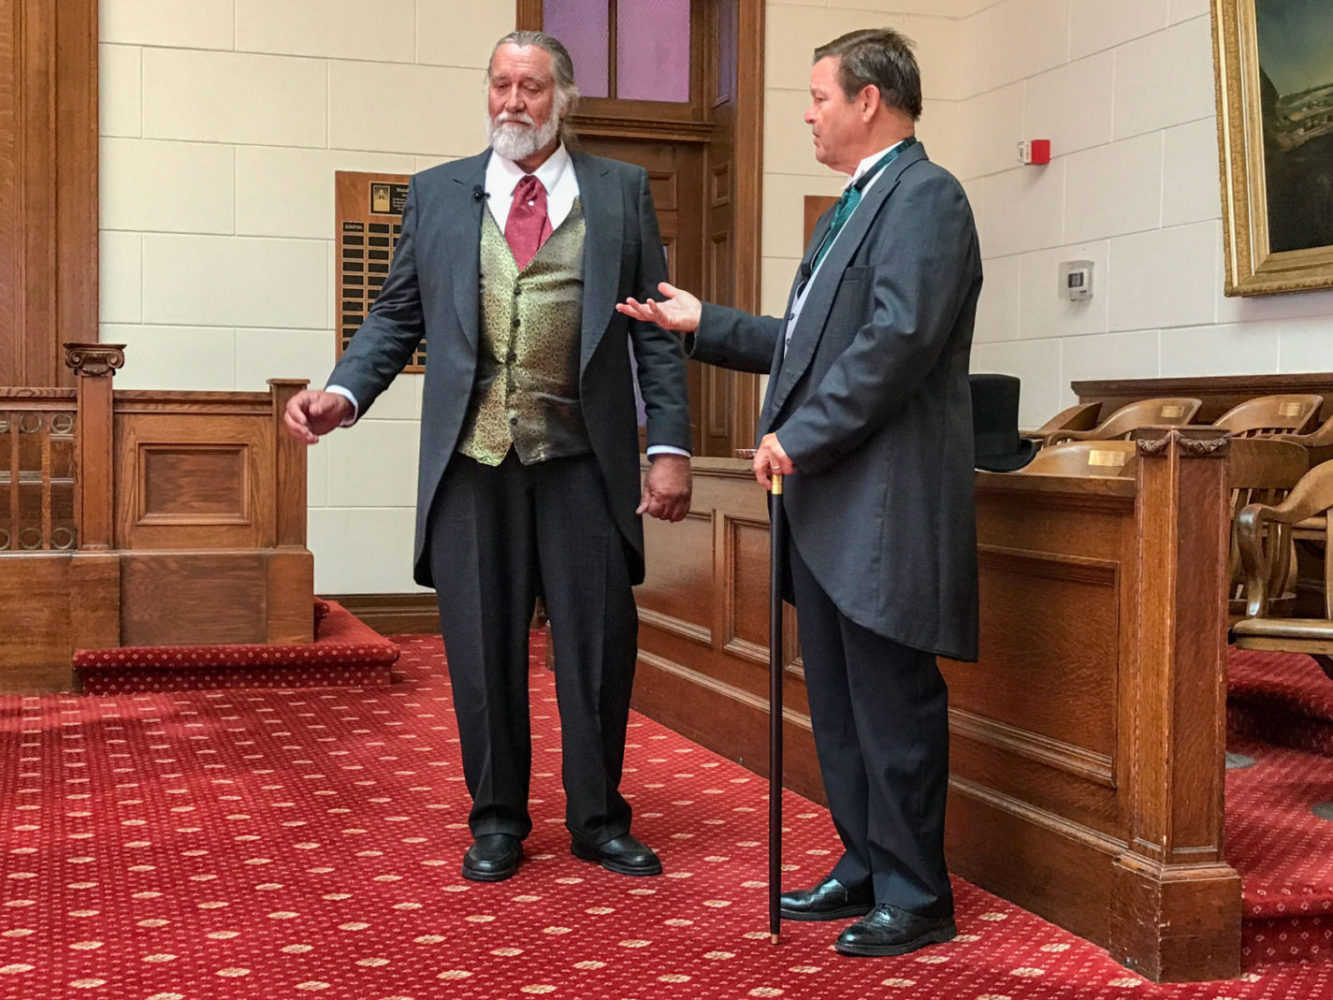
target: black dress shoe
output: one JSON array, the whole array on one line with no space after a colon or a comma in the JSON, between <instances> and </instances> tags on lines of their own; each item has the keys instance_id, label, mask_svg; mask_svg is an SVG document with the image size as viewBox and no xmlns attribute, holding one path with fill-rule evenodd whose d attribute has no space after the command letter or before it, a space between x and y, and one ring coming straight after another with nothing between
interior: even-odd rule
<instances>
[{"instance_id":1,"label":"black dress shoe","mask_svg":"<svg viewBox=\"0 0 1333 1000\"><path fill-rule=\"evenodd\" d=\"M571 853L577 858L598 863L604 868L615 873L632 876L651 876L660 875L663 869L659 859L652 850L629 834L625 834L595 846L575 839L571 840Z\"/></svg>"},{"instance_id":2,"label":"black dress shoe","mask_svg":"<svg viewBox=\"0 0 1333 1000\"><path fill-rule=\"evenodd\" d=\"M507 834L490 834L478 836L465 855L462 866L462 877L474 881L495 882L507 879L515 873L522 856L521 842L518 837Z\"/></svg>"},{"instance_id":3,"label":"black dress shoe","mask_svg":"<svg viewBox=\"0 0 1333 1000\"><path fill-rule=\"evenodd\" d=\"M799 890L782 894L780 898L780 915L782 919L805 921L819 921L841 919L861 916L870 912L874 905L873 888L869 883L859 887L847 887L833 877L828 877L809 890Z\"/></svg>"},{"instance_id":4,"label":"black dress shoe","mask_svg":"<svg viewBox=\"0 0 1333 1000\"><path fill-rule=\"evenodd\" d=\"M905 954L931 944L949 941L957 935L954 917L928 917L915 914L887 904L874 907L868 915L845 929L835 942L835 950L842 954L861 956L891 956Z\"/></svg>"}]
</instances>

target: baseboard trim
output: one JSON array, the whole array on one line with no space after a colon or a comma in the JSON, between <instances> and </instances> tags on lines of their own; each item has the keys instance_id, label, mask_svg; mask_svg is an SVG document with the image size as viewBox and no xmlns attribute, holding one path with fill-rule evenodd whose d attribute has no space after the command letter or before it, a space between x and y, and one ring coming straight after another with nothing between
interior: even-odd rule
<instances>
[{"instance_id":1,"label":"baseboard trim","mask_svg":"<svg viewBox=\"0 0 1333 1000\"><path fill-rule=\"evenodd\" d=\"M440 625L437 601L435 593L392 593L388 594L367 594L321 595L339 603L364 623L382 635L411 634L440 634Z\"/></svg>"}]
</instances>

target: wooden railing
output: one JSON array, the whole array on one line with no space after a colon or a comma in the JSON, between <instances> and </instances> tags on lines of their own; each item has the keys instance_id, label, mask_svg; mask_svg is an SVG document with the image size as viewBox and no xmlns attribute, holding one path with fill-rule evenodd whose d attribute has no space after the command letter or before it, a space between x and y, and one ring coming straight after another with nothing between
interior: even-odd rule
<instances>
[{"instance_id":1,"label":"wooden railing","mask_svg":"<svg viewBox=\"0 0 1333 1000\"><path fill-rule=\"evenodd\" d=\"M75 451L76 401L74 389L0 389L0 552L69 551L77 546L77 525L75 515Z\"/></svg>"},{"instance_id":2,"label":"wooden railing","mask_svg":"<svg viewBox=\"0 0 1333 1000\"><path fill-rule=\"evenodd\" d=\"M67 345L66 363L75 373L76 389L0 388L0 691L39 691L71 687L73 650L131 645L311 642L312 635L313 558L305 546L306 464L304 448L280 429L283 409L305 381L272 379L268 392L197 393L164 391L113 391L113 373L126 362L121 345Z\"/></svg>"}]
</instances>

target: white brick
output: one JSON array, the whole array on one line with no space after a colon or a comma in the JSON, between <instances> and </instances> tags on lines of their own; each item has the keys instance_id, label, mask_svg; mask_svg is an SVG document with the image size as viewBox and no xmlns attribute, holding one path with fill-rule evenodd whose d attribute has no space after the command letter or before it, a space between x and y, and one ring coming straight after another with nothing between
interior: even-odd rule
<instances>
[{"instance_id":1,"label":"white brick","mask_svg":"<svg viewBox=\"0 0 1333 1000\"><path fill-rule=\"evenodd\" d=\"M330 144L333 148L390 152L466 156L486 149L486 95L483 77L474 70L355 62L331 63L330 68Z\"/></svg>"},{"instance_id":2,"label":"white brick","mask_svg":"<svg viewBox=\"0 0 1333 1000\"><path fill-rule=\"evenodd\" d=\"M315 60L250 54L148 49L143 53L144 107L144 134L149 137L275 145L326 146L327 89L325 64Z\"/></svg>"},{"instance_id":3,"label":"white brick","mask_svg":"<svg viewBox=\"0 0 1333 1000\"><path fill-rule=\"evenodd\" d=\"M139 136L142 132L141 95L141 51L138 47L104 44L99 46L99 133L104 136Z\"/></svg>"},{"instance_id":4,"label":"white brick","mask_svg":"<svg viewBox=\"0 0 1333 1000\"><path fill-rule=\"evenodd\" d=\"M200 49L231 49L233 45L233 0L103 0L99 7L100 35L102 41Z\"/></svg>"},{"instance_id":5,"label":"white brick","mask_svg":"<svg viewBox=\"0 0 1333 1000\"><path fill-rule=\"evenodd\" d=\"M800 258L764 257L761 263L761 314L778 317L783 316L794 280L800 264Z\"/></svg>"},{"instance_id":6,"label":"white brick","mask_svg":"<svg viewBox=\"0 0 1333 1000\"><path fill-rule=\"evenodd\" d=\"M486 70L494 44L502 37L515 29L516 7L514 3L460 3L456 0L416 0L417 45L416 60L422 63Z\"/></svg>"},{"instance_id":7,"label":"white brick","mask_svg":"<svg viewBox=\"0 0 1333 1000\"><path fill-rule=\"evenodd\" d=\"M1199 325L1214 322L1215 300L1217 226L1212 223L1200 223L1121 237L1111 240L1109 325L1112 330L1141 329L1151 324L1160 327Z\"/></svg>"},{"instance_id":8,"label":"white brick","mask_svg":"<svg viewBox=\"0 0 1333 1000\"><path fill-rule=\"evenodd\" d=\"M980 343L973 347L970 360L972 373L998 373L1016 376L1021 380L1019 404L1019 423L1022 428L1038 427L1065 405L1060 377L1061 342L1057 340Z\"/></svg>"},{"instance_id":9,"label":"white brick","mask_svg":"<svg viewBox=\"0 0 1333 1000\"><path fill-rule=\"evenodd\" d=\"M1062 159L1045 166L1023 166L985 179L986 231L982 249L984 256L1005 256L1062 244L1065 165Z\"/></svg>"},{"instance_id":10,"label":"white brick","mask_svg":"<svg viewBox=\"0 0 1333 1000\"><path fill-rule=\"evenodd\" d=\"M1173 24L1196 17L1208 15L1210 7L1210 0L1170 0L1169 7L1169 21Z\"/></svg>"},{"instance_id":11,"label":"white brick","mask_svg":"<svg viewBox=\"0 0 1333 1000\"><path fill-rule=\"evenodd\" d=\"M236 230L238 234L330 239L335 237L335 173L340 170L411 175L416 169L416 158L389 154L301 149L265 146L243 146L236 149Z\"/></svg>"},{"instance_id":12,"label":"white brick","mask_svg":"<svg viewBox=\"0 0 1333 1000\"><path fill-rule=\"evenodd\" d=\"M958 131L961 138L957 164L961 176L969 178L994 174L1013 169L1017 164L1017 141L1023 137L1023 84L1016 83L963 101L958 104Z\"/></svg>"},{"instance_id":13,"label":"white brick","mask_svg":"<svg viewBox=\"0 0 1333 1000\"><path fill-rule=\"evenodd\" d=\"M962 46L966 54L965 93L973 95L1015 82L1064 64L1069 58L1068 29L1070 15L1069 0L1008 0L985 9L965 22Z\"/></svg>"},{"instance_id":14,"label":"white brick","mask_svg":"<svg viewBox=\"0 0 1333 1000\"><path fill-rule=\"evenodd\" d=\"M816 161L811 129L802 118L810 103L809 90L778 90L768 89L765 94L763 139L764 143L763 158L764 170L769 173L794 174L826 178L833 175L833 171Z\"/></svg>"},{"instance_id":15,"label":"white brick","mask_svg":"<svg viewBox=\"0 0 1333 1000\"><path fill-rule=\"evenodd\" d=\"M922 119L917 123L917 135L928 151L929 158L957 176L960 172L965 150L970 140L961 135L958 122L959 106L958 102L925 100Z\"/></svg>"},{"instance_id":16,"label":"white brick","mask_svg":"<svg viewBox=\"0 0 1333 1000\"><path fill-rule=\"evenodd\" d=\"M1080 336L1106 332L1108 328L1108 312L1111 300L1108 269L1109 243L1104 241L1063 247L1024 255L1021 260L1019 337L1037 339L1061 336ZM1093 264L1093 295L1090 299L1073 302L1058 294L1060 263L1073 260L1091 260Z\"/></svg>"},{"instance_id":17,"label":"white brick","mask_svg":"<svg viewBox=\"0 0 1333 1000\"><path fill-rule=\"evenodd\" d=\"M1217 128L1214 118L1206 119L1169 129L1165 133L1165 146L1163 162L1163 224L1167 226L1219 218L1221 214Z\"/></svg>"},{"instance_id":18,"label":"white brick","mask_svg":"<svg viewBox=\"0 0 1333 1000\"><path fill-rule=\"evenodd\" d=\"M1022 138L1050 138L1054 157L1110 142L1112 132L1113 55L1104 53L1080 60L1028 79L1025 84Z\"/></svg>"},{"instance_id":19,"label":"white brick","mask_svg":"<svg viewBox=\"0 0 1333 1000\"><path fill-rule=\"evenodd\" d=\"M847 180L846 175L830 173L822 178L769 174L765 176L762 217L762 253L767 257L803 258L805 249L804 226L804 197L808 195L838 196Z\"/></svg>"},{"instance_id":20,"label":"white brick","mask_svg":"<svg viewBox=\"0 0 1333 1000\"><path fill-rule=\"evenodd\" d=\"M327 506L328 460L328 449L321 444L306 448L307 474L307 505L312 508Z\"/></svg>"},{"instance_id":21,"label":"white brick","mask_svg":"<svg viewBox=\"0 0 1333 1000\"><path fill-rule=\"evenodd\" d=\"M1231 325L1191 327L1163 330L1161 334L1161 377L1246 375L1276 373L1278 369L1279 327L1275 324L1235 324Z\"/></svg>"},{"instance_id":22,"label":"white brick","mask_svg":"<svg viewBox=\"0 0 1333 1000\"><path fill-rule=\"evenodd\" d=\"M334 507L369 507L412 506L415 500L419 426L415 421L374 419L372 407L372 417L360 420L355 426L333 432L323 442L329 449L330 477L327 503Z\"/></svg>"},{"instance_id":23,"label":"white brick","mask_svg":"<svg viewBox=\"0 0 1333 1000\"><path fill-rule=\"evenodd\" d=\"M1121 138L1209 117L1215 110L1211 33L1208 19L1196 19L1126 44L1117 49L1114 100L1114 137Z\"/></svg>"},{"instance_id":24,"label":"white brick","mask_svg":"<svg viewBox=\"0 0 1333 1000\"><path fill-rule=\"evenodd\" d=\"M1132 378L1151 378L1159 376L1159 332L1152 330L1070 338L1062 342L1061 382L1067 386L1074 381L1085 380ZM1069 389L1063 405L1074 402L1073 391Z\"/></svg>"},{"instance_id":25,"label":"white brick","mask_svg":"<svg viewBox=\"0 0 1333 1000\"><path fill-rule=\"evenodd\" d=\"M825 9L791 6L776 6L767 10L765 22L765 86L808 92L814 49L847 32L868 26L903 27L903 18L890 16L868 18L866 12L832 7Z\"/></svg>"},{"instance_id":26,"label":"white brick","mask_svg":"<svg viewBox=\"0 0 1333 1000\"><path fill-rule=\"evenodd\" d=\"M193 327L103 325L101 332L102 341L126 344L126 364L115 376L116 389L143 389L209 391L230 391L234 389L234 331L228 329Z\"/></svg>"},{"instance_id":27,"label":"white brick","mask_svg":"<svg viewBox=\"0 0 1333 1000\"><path fill-rule=\"evenodd\" d=\"M236 331L235 385L238 390L247 391L267 390L267 380L271 378L302 378L308 380L311 388L322 388L333 365L336 349L335 332L328 330L262 329L241 329Z\"/></svg>"},{"instance_id":28,"label":"white brick","mask_svg":"<svg viewBox=\"0 0 1333 1000\"><path fill-rule=\"evenodd\" d=\"M932 99L957 100L967 96L967 76L971 69L961 43L966 35L962 22L939 17L909 16L891 26L897 27L914 42L924 96ZM873 26L863 18L860 27ZM831 40L834 36L830 35L822 41Z\"/></svg>"},{"instance_id":29,"label":"white brick","mask_svg":"<svg viewBox=\"0 0 1333 1000\"><path fill-rule=\"evenodd\" d=\"M142 316L142 239L141 234L103 231L99 235L99 320L105 324L140 323Z\"/></svg>"},{"instance_id":30,"label":"white brick","mask_svg":"<svg viewBox=\"0 0 1333 1000\"><path fill-rule=\"evenodd\" d=\"M1150 34L1167 26L1166 0L1072 0L1070 32L1071 36L1071 55L1075 58L1108 49L1135 38Z\"/></svg>"},{"instance_id":31,"label":"white brick","mask_svg":"<svg viewBox=\"0 0 1333 1000\"><path fill-rule=\"evenodd\" d=\"M415 53L415 19L414 0L236 0L236 46L237 50L284 54L405 62L413 61ZM463 10L473 5L458 4Z\"/></svg>"},{"instance_id":32,"label":"white brick","mask_svg":"<svg viewBox=\"0 0 1333 1000\"><path fill-rule=\"evenodd\" d=\"M1162 183L1162 133L1148 134L1077 153L1068 158L1065 200L1065 236L1071 243L1158 228L1161 219Z\"/></svg>"},{"instance_id":33,"label":"white brick","mask_svg":"<svg viewBox=\"0 0 1333 1000\"><path fill-rule=\"evenodd\" d=\"M230 233L234 231L235 179L233 146L215 144L117 138L104 138L100 145L100 221L104 229L207 233Z\"/></svg>"},{"instance_id":34,"label":"white brick","mask_svg":"<svg viewBox=\"0 0 1333 1000\"><path fill-rule=\"evenodd\" d=\"M323 242L205 236L148 235L144 237L144 321L159 324L194 324L240 327L285 327L315 329L327 327L332 287L328 263L328 245Z\"/></svg>"},{"instance_id":35,"label":"white brick","mask_svg":"<svg viewBox=\"0 0 1333 1000\"><path fill-rule=\"evenodd\" d=\"M1322 292L1329 311L1323 317L1287 322L1280 325L1280 371L1284 373L1309 371L1326 372L1333 370L1333 349L1330 345L1329 322L1327 316L1333 313L1333 293Z\"/></svg>"},{"instance_id":36,"label":"white brick","mask_svg":"<svg viewBox=\"0 0 1333 1000\"><path fill-rule=\"evenodd\" d=\"M324 594L422 592L412 579L412 559L415 516L412 507L381 509L314 508L308 514L308 546L315 555L315 591ZM330 468L329 478L332 485L340 473Z\"/></svg>"},{"instance_id":37,"label":"white brick","mask_svg":"<svg viewBox=\"0 0 1333 1000\"><path fill-rule=\"evenodd\" d=\"M983 286L979 300L974 331L974 343L1013 340L1018 337L1020 300L1019 291L1020 261L1018 257L1003 257L983 261Z\"/></svg>"}]
</instances>

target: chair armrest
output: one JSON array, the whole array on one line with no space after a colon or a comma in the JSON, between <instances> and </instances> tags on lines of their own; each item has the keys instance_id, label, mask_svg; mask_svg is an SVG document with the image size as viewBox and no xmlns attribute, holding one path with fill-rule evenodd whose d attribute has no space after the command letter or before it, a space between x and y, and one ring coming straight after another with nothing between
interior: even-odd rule
<instances>
[{"instance_id":1,"label":"chair armrest","mask_svg":"<svg viewBox=\"0 0 1333 1000\"><path fill-rule=\"evenodd\" d=\"M1244 572L1247 604L1246 617L1264 617L1267 613L1268 580L1272 555L1265 547L1266 524L1271 523L1292 527L1323 513L1333 507L1333 460L1317 466L1302 477L1279 505L1249 504L1240 511L1236 519L1236 536Z\"/></svg>"}]
</instances>

